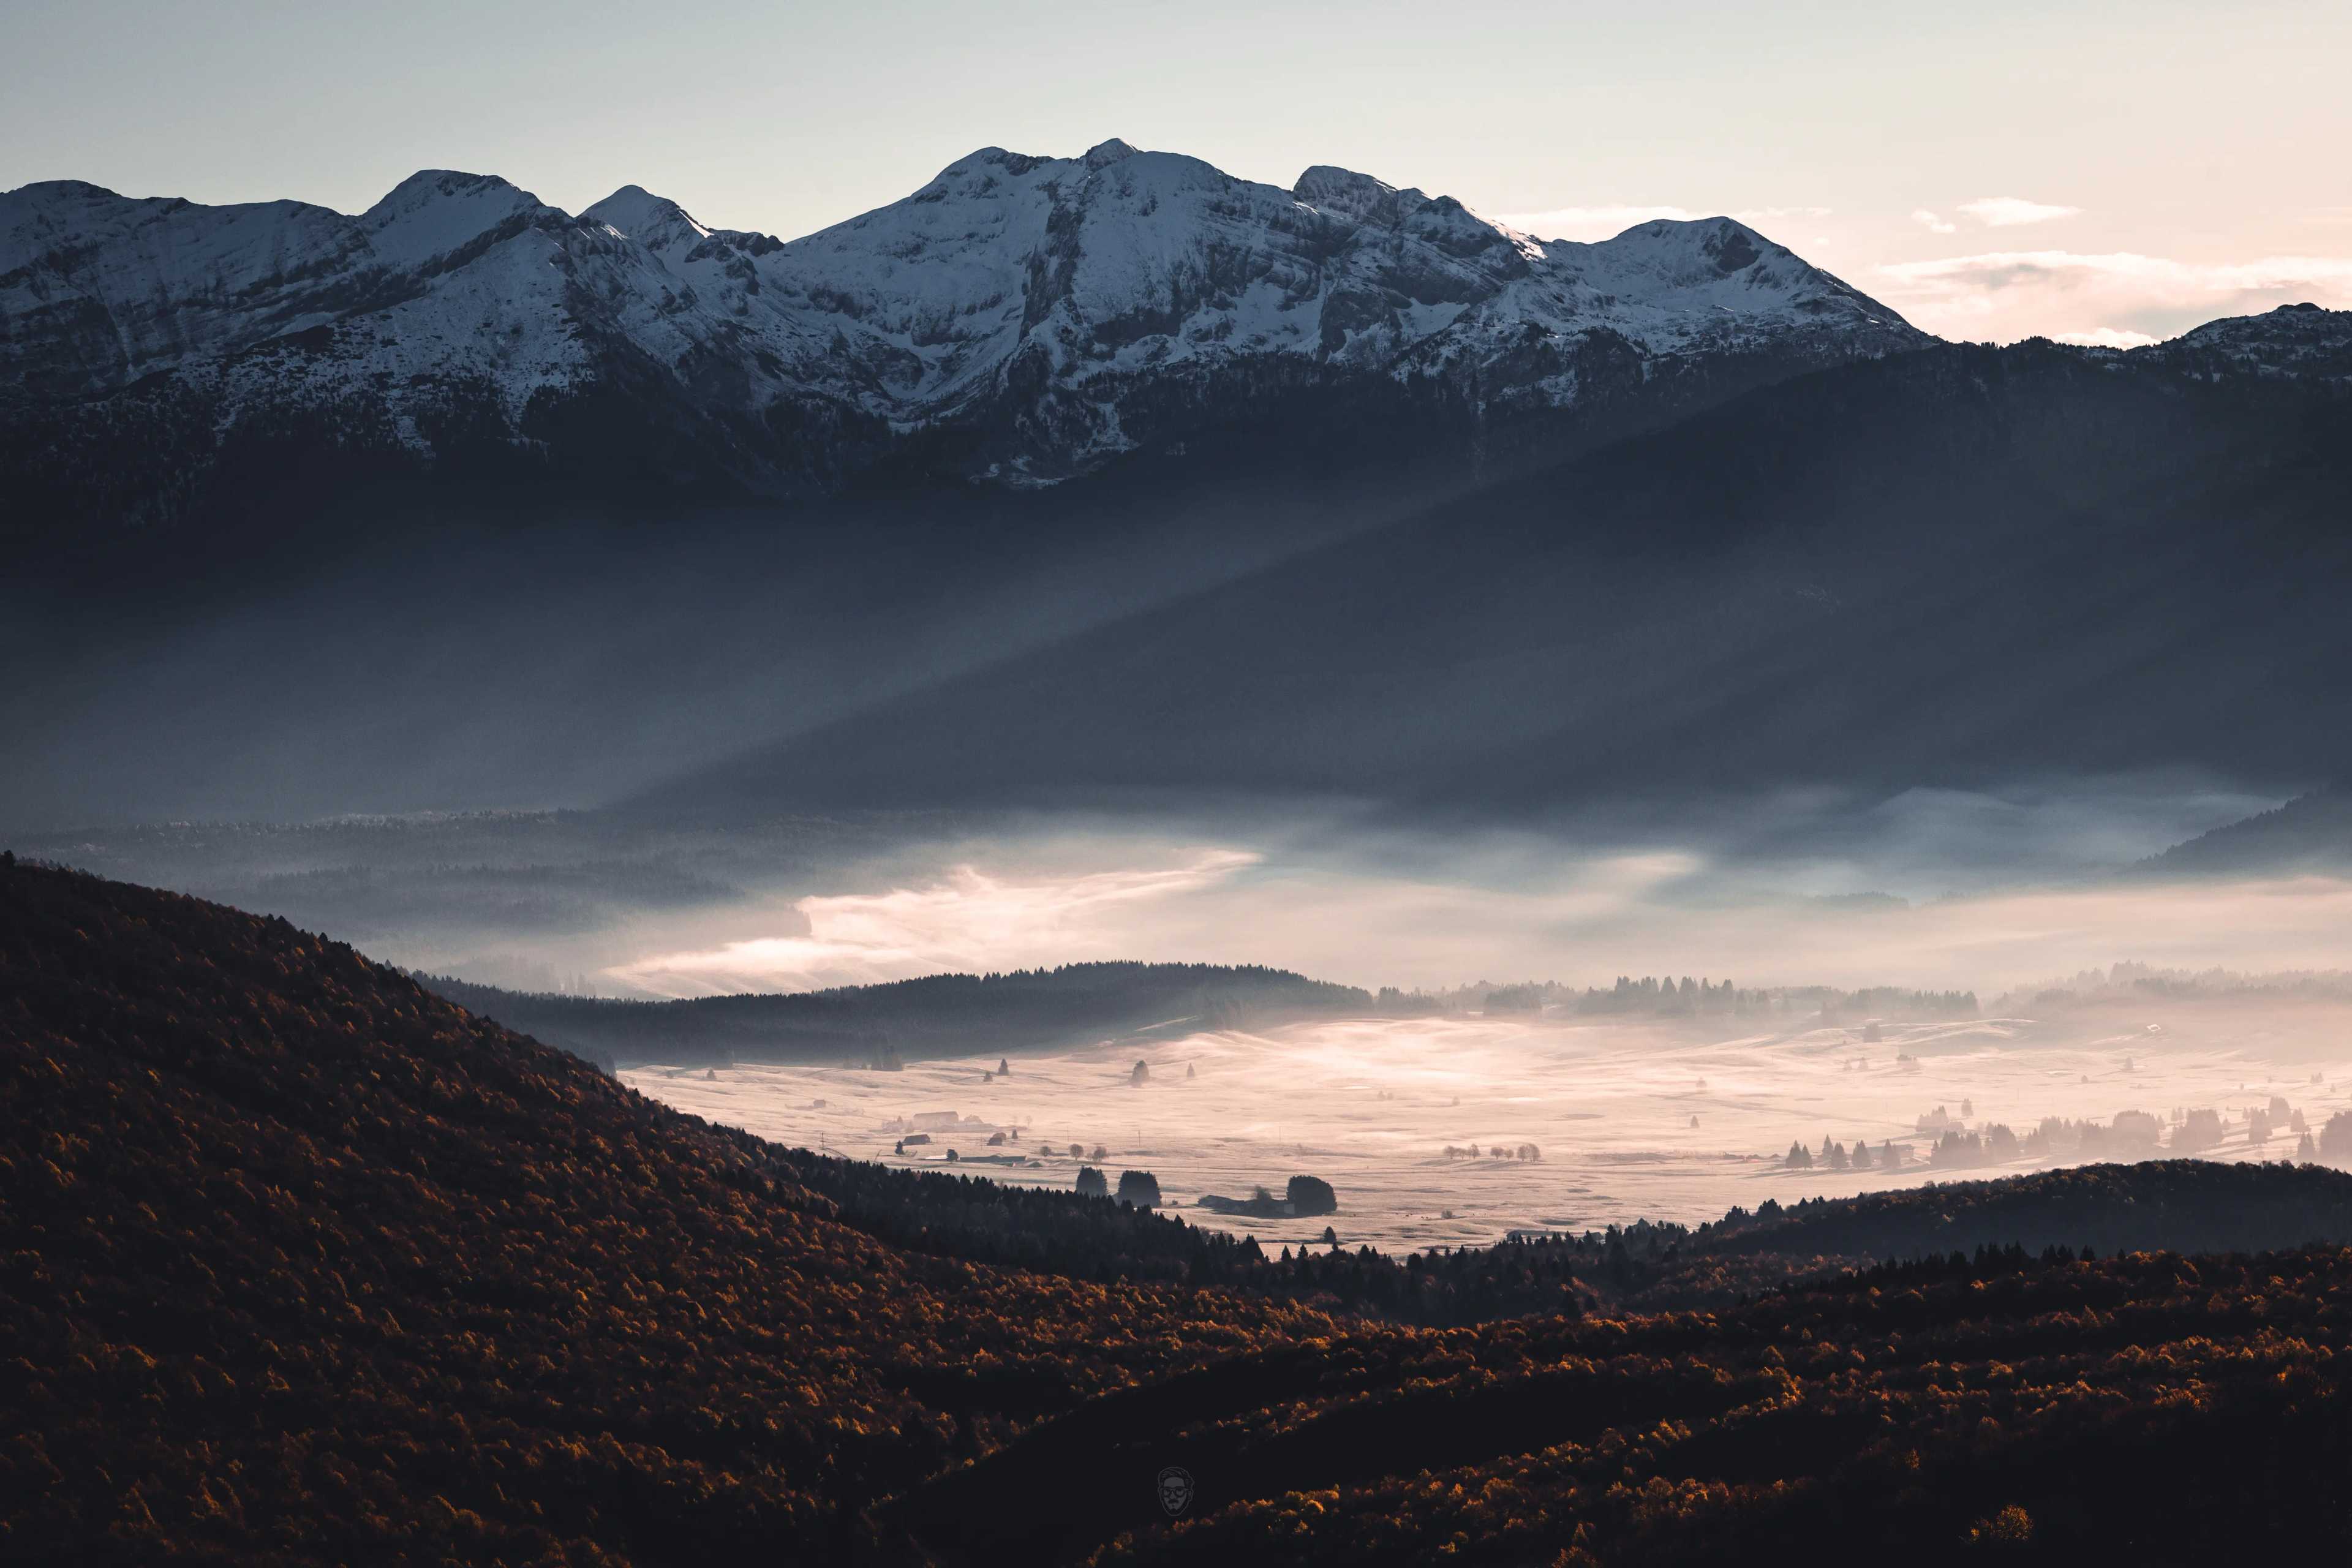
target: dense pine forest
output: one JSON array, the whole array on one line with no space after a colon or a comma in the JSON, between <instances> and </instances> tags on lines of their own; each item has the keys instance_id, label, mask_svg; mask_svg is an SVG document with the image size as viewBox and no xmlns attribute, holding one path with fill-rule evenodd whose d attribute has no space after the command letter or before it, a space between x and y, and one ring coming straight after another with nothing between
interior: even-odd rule
<instances>
[{"instance_id":1,"label":"dense pine forest","mask_svg":"<svg viewBox=\"0 0 2352 1568\"><path fill-rule=\"evenodd\" d=\"M1329 1247L1275 1256L1112 1203L819 1159L682 1117L326 938L196 900L12 861L0 867L0 1552L8 1563L1643 1563L1849 1559L2178 1562L2245 1553L2336 1563L2350 1549L2352 1177L2308 1165L2099 1167L1400 1260ZM1196 1483L1174 1517L1158 1479L1174 1467Z\"/></svg>"}]
</instances>

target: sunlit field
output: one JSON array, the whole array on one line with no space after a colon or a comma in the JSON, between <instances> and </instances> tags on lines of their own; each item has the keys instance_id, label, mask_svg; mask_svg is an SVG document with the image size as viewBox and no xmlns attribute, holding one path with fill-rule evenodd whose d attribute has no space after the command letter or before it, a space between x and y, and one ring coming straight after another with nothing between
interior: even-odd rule
<instances>
[{"instance_id":1,"label":"sunlit field","mask_svg":"<svg viewBox=\"0 0 2352 1568\"><path fill-rule=\"evenodd\" d=\"M1734 1035L1746 1020L1563 1022L1480 1018L1322 1022L1257 1034L1183 1032L1012 1059L1000 1078L994 1058L911 1062L903 1072L761 1065L685 1069L623 1067L625 1082L667 1104L781 1142L909 1167L953 1169L1009 1183L1069 1188L1082 1164L1153 1172L1173 1213L1275 1244L1319 1238L1328 1223L1343 1243L1399 1249L1491 1242L1515 1230L1582 1230L1643 1218L1695 1223L1741 1206L2027 1170L2116 1155L2065 1151L1957 1165L1934 1163L1936 1111L1967 1132L2006 1125L2022 1142L2046 1117L2111 1124L2119 1111L2147 1111L2163 1126L2154 1155L2173 1152L2178 1112L2216 1110L2221 1141L2194 1152L2220 1160L2291 1158L2299 1140L2284 1120L2256 1145L2246 1115L2280 1097L2314 1129L2352 1102L2352 1014L2338 1006L2250 1007L2198 1003L2027 1017L1922 1023L1820 1027L1812 1019ZM1291 1174L1321 1176L1338 1190L1338 1215L1277 1219L1213 1215L1197 1206L1203 1194L1246 1199L1260 1184L1278 1197ZM1828 1168L1828 1142L1870 1145L1871 1168ZM1789 1167L1790 1144L1805 1144L1811 1168ZM920 1117L929 1141L898 1149Z\"/></svg>"}]
</instances>

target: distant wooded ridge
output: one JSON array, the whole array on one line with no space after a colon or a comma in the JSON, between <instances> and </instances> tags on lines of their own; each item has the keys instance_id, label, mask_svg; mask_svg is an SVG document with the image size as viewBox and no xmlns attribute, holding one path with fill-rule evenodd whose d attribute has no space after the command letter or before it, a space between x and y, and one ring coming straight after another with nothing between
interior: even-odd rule
<instances>
[{"instance_id":1,"label":"distant wooded ridge","mask_svg":"<svg viewBox=\"0 0 2352 1568\"><path fill-rule=\"evenodd\" d=\"M2216 828L2139 861L2128 873L2138 878L2279 875L2298 872L2339 872L2352 861L2352 784L2340 781L2289 800L2280 806Z\"/></svg>"},{"instance_id":2,"label":"distant wooded ridge","mask_svg":"<svg viewBox=\"0 0 2352 1568\"><path fill-rule=\"evenodd\" d=\"M664 1061L852 1059L887 1068L902 1057L1061 1047L1181 1021L1194 1028L1263 1027L1295 1017L1371 1011L1374 998L1365 991L1262 966L1101 962L985 974L949 973L877 984L789 994L749 994L667 1001L635 1001L506 991L439 975L418 974L420 984L478 1015L610 1066L622 1059Z\"/></svg>"},{"instance_id":3,"label":"distant wooded ridge","mask_svg":"<svg viewBox=\"0 0 2352 1568\"><path fill-rule=\"evenodd\" d=\"M1100 962L984 974L946 973L863 986L657 1001L512 991L436 974L415 973L417 982L467 1010L614 1068L623 1060L695 1064L742 1060L847 1060L889 1070L909 1057L1061 1047L1179 1023L1190 1030L1267 1027L1300 1018L1351 1014L1394 1017L1478 1011L1535 1015L1546 1010L1660 1015L1976 1016L1973 993L1790 986L1740 990L1731 984L1620 977L1612 990L1579 990L1555 982L1433 993L1382 987L1377 994L1266 966Z\"/></svg>"},{"instance_id":4,"label":"distant wooded ridge","mask_svg":"<svg viewBox=\"0 0 2352 1568\"><path fill-rule=\"evenodd\" d=\"M1787 985L1741 989L1727 979L1717 984L1706 979L1619 975L1611 989L1578 988L1556 981L1494 986L1483 984L1436 995L1435 1000L1452 1006L1474 1006L1488 1013L1537 1012L1551 1009L1584 1014L1638 1013L1738 1016L1817 1013L1831 1020L1872 1016L1976 1016L1979 1005L1973 990L1927 991L1888 985L1848 990L1822 985ZM1398 994L1384 987L1380 998L1384 1004Z\"/></svg>"}]
</instances>

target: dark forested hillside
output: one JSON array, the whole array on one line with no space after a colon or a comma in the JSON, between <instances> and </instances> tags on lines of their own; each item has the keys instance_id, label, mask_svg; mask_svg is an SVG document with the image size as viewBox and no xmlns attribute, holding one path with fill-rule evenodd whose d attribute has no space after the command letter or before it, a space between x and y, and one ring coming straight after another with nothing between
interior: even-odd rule
<instances>
[{"instance_id":1,"label":"dark forested hillside","mask_svg":"<svg viewBox=\"0 0 2352 1568\"><path fill-rule=\"evenodd\" d=\"M0 1561L42 1563L469 1561L680 1563L838 1556L862 1507L1098 1390L1219 1354L1286 1320L1234 1297L1085 1286L898 1252L843 1224L765 1150L647 1103L573 1058L476 1019L337 943L213 905L19 864L0 869L0 1315L6 1348L0 1368Z\"/></svg>"},{"instance_id":2,"label":"dark forested hillside","mask_svg":"<svg viewBox=\"0 0 2352 1568\"><path fill-rule=\"evenodd\" d=\"M1946 1188L1560 1245L1546 1302L1513 1249L1443 1259L1273 1258L1224 1243L1219 1289L1186 1261L1183 1227L1090 1201L887 1173L782 1151L656 1107L562 1053L474 1017L334 942L199 901L10 861L0 870L0 1561L32 1563L1265 1562L1750 1563L1809 1557L2171 1562L2232 1554L2333 1563L2347 1550L2352 1251L2333 1245L2205 1257L1996 1245L2002 1233L2066 1236L2106 1224L2121 1247L2211 1229L2234 1204L2263 1244L2341 1223L2345 1178L2306 1170L2170 1165ZM1345 1281L1450 1269L1463 1328L1424 1329ZM1671 1311L1615 1308L1685 1265L1722 1271ZM1197 1486L1172 1521L1159 1479L1175 1466Z\"/></svg>"},{"instance_id":3,"label":"dark forested hillside","mask_svg":"<svg viewBox=\"0 0 2352 1568\"><path fill-rule=\"evenodd\" d=\"M2276 808L2209 831L2149 858L2131 869L2140 878L2276 876L2301 873L2339 873L2352 864L2352 787L2338 784L2301 795Z\"/></svg>"},{"instance_id":4,"label":"dark forested hillside","mask_svg":"<svg viewBox=\"0 0 2352 1568\"><path fill-rule=\"evenodd\" d=\"M1364 991L1258 966L1094 963L985 975L941 974L879 984L783 994L741 994L654 1003L509 992L441 976L422 976L427 988L482 1016L594 1058L649 1061L887 1059L895 1055L993 1053L1092 1041L1181 1019L1197 1027L1264 1026L1299 1016L1365 1011L1373 1001Z\"/></svg>"}]
</instances>

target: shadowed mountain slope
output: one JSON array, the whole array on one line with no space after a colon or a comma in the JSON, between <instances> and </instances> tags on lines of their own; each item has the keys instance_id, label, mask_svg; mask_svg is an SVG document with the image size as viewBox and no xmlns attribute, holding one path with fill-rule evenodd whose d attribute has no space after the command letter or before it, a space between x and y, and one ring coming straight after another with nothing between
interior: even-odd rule
<instances>
[{"instance_id":1,"label":"shadowed mountain slope","mask_svg":"<svg viewBox=\"0 0 2352 1568\"><path fill-rule=\"evenodd\" d=\"M2274 876L2302 872L2339 873L2352 864L2352 789L2337 784L2297 797L2274 809L2207 832L2147 858L2133 868L2133 875L2152 878Z\"/></svg>"},{"instance_id":2,"label":"shadowed mountain slope","mask_svg":"<svg viewBox=\"0 0 2352 1568\"><path fill-rule=\"evenodd\" d=\"M5 1322L0 1555L12 1563L436 1561L705 1563L773 1554L838 1559L858 1535L857 1509L1105 1386L1203 1357L1274 1313L1231 1297L1099 1289L898 1252L845 1225L763 1147L649 1104L574 1058L475 1019L334 942L214 905L26 866L0 867L1 1322Z\"/></svg>"},{"instance_id":3,"label":"shadowed mountain slope","mask_svg":"<svg viewBox=\"0 0 2352 1568\"><path fill-rule=\"evenodd\" d=\"M1631 786L1741 791L1787 781L1901 787L2183 763L2263 784L2328 777L2345 766L2345 631L2352 394L2328 367L2352 348L2352 313L2284 310L2126 354L2055 346L1935 347L1807 374L1677 423L1590 421L1545 472L1500 481L1468 451L1399 439L1377 400L1244 396L1217 404L1188 452L1140 449L1067 484L1018 493L914 479L793 511L649 509L628 489L561 508L526 484L384 481L352 499L293 459L257 463L235 487L263 517L89 548L10 577L0 652L23 677L0 700L28 762L0 781L0 815L25 826L625 800L764 818L781 808L988 804L1156 790L1300 791L1515 812Z\"/></svg>"},{"instance_id":4,"label":"shadowed mountain slope","mask_svg":"<svg viewBox=\"0 0 2352 1568\"><path fill-rule=\"evenodd\" d=\"M2352 635L2336 608L2352 584L2352 400L2329 384L2245 374L2215 382L2151 359L2040 345L1942 347L1811 375L1718 409L909 696L646 797L649 805L702 805L1200 787L1321 792L1519 810L1625 787L1735 790L1805 781L1906 784L2189 763L2228 773L2310 776L2344 752Z\"/></svg>"}]
</instances>

